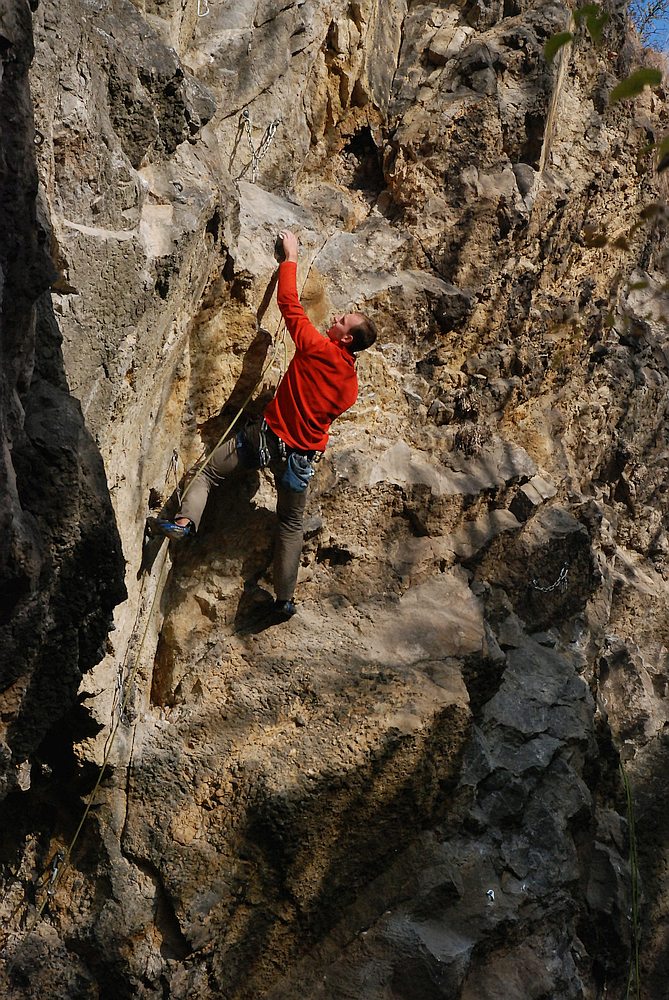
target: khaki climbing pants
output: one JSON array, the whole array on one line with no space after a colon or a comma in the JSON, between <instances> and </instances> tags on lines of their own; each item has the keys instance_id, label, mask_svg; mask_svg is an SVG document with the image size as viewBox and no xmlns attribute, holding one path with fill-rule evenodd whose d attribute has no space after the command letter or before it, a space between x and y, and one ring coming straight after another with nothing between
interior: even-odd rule
<instances>
[{"instance_id":1,"label":"khaki climbing pants","mask_svg":"<svg viewBox=\"0 0 669 1000\"><path fill-rule=\"evenodd\" d=\"M266 439L269 452L269 467L274 477L277 494L277 508L278 528L275 542L273 572L274 587L277 600L282 601L292 600L295 588L303 542L303 522L309 488L299 493L283 486L282 480L286 467L286 459L282 457L279 439L268 429ZM261 463L259 457L261 420L248 424L243 432L220 445L213 453L206 466L191 483L178 516L190 519L197 530L212 487L219 485L233 473L247 469L259 468Z\"/></svg>"}]
</instances>

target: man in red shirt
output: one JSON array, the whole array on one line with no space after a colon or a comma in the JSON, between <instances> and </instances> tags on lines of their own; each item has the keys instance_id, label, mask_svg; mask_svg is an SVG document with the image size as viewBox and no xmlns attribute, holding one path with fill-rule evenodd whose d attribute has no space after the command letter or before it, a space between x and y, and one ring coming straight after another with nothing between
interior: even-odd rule
<instances>
[{"instance_id":1,"label":"man in red shirt","mask_svg":"<svg viewBox=\"0 0 669 1000\"><path fill-rule=\"evenodd\" d=\"M195 534L211 489L236 470L269 466L274 476L277 493L278 534L275 547L273 576L276 596L274 611L277 617L287 619L295 613L293 598L303 541L303 522L314 457L326 449L330 423L354 404L359 394L354 355L376 342L375 325L362 312L338 315L324 337L308 319L299 300L296 282L299 241L291 231L285 231L279 234L283 244L284 259L279 268L277 301L288 331L295 344L295 354L261 420L250 423L244 430L218 447L188 489L180 512L175 520L150 519L149 531L179 540Z\"/></svg>"}]
</instances>

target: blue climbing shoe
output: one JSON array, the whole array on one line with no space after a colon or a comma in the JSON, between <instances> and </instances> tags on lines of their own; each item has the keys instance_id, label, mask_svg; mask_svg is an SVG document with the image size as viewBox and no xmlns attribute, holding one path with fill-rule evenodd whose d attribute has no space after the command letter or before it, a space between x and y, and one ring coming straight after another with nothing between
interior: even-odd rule
<instances>
[{"instance_id":1,"label":"blue climbing shoe","mask_svg":"<svg viewBox=\"0 0 669 1000\"><path fill-rule=\"evenodd\" d=\"M146 528L148 536L162 536L177 541L181 541L186 539L195 535L195 525L190 521L185 525L178 524L173 520L155 517L149 517L146 522Z\"/></svg>"}]
</instances>

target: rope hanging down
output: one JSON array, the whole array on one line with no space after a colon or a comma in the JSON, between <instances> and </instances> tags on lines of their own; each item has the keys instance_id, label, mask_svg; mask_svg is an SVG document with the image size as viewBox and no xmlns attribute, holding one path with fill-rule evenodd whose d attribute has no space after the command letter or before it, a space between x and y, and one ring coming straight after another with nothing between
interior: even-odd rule
<instances>
[{"instance_id":1,"label":"rope hanging down","mask_svg":"<svg viewBox=\"0 0 669 1000\"><path fill-rule=\"evenodd\" d=\"M127 645L126 652L120 663L116 678L115 709L112 714L112 726L106 743L102 761L95 785L87 797L80 821L66 849L59 849L52 859L50 877L42 900L37 904L33 921L26 933L30 935L41 918L49 900L54 896L58 884L71 859L72 854L94 802L110 761L112 751L119 729L128 722L126 712L132 689L141 661L141 657L155 609L157 605L167 561L167 545L164 550L153 599L147 614L144 629L135 655L135 659L124 686L123 677L130 653L131 641ZM216 449L234 428L257 387L278 356L281 341L278 336L283 320L277 328L273 352L233 419L204 460L198 471L204 468ZM195 477L195 475L182 494L184 499ZM139 626L140 614L138 614L135 629ZM140 607L144 595L140 594Z\"/></svg>"},{"instance_id":2,"label":"rope hanging down","mask_svg":"<svg viewBox=\"0 0 669 1000\"><path fill-rule=\"evenodd\" d=\"M264 157L268 151L276 134L278 127L282 122L281 118L274 119L267 127L264 133L257 150L254 145L251 130L251 120L249 110L245 108L240 117L240 127L245 130L249 147L251 154L251 179L254 184L257 179L258 170L260 162Z\"/></svg>"},{"instance_id":3,"label":"rope hanging down","mask_svg":"<svg viewBox=\"0 0 669 1000\"><path fill-rule=\"evenodd\" d=\"M87 798L81 819L66 850L58 849L51 862L51 871L46 891L42 900L37 906L32 926L27 930L27 935L31 934L41 917L50 898L54 896L58 884L71 859L72 853L95 799L110 760L112 750L119 728L128 724L126 709L141 660L141 656L155 609L157 605L167 561L167 547L165 547L162 564L159 572L153 599L147 614L144 629L135 655L135 659L124 686L123 677L130 653L130 640L117 672L115 704L112 714L112 724L96 783ZM216 450L234 429L257 388L276 361L282 344L286 349L284 324L282 318L277 326L274 338L274 349L235 415L216 443L195 470L183 493L181 503L185 499L197 475L207 464ZM170 470L177 471L178 454L174 451L171 459ZM302 287L306 286L311 270L310 265ZM139 627L140 613L138 613L135 629ZM142 597L140 593L140 607Z\"/></svg>"},{"instance_id":4,"label":"rope hanging down","mask_svg":"<svg viewBox=\"0 0 669 1000\"><path fill-rule=\"evenodd\" d=\"M166 545L152 603L146 618L146 622L136 654L133 666L125 683L125 692L119 704L117 716L113 723L96 783L87 799L81 820L66 850L58 852L56 856L63 855L58 864L54 866L48 890L38 907L35 923L41 917L50 897L54 895L58 883L71 858L72 853L95 799L110 760L112 749L119 729L123 724L127 724L126 709L141 660L141 656L148 634L154 610L157 605L167 561L167 547ZM214 452L230 433L240 418L253 393L277 357L281 341L277 339L274 351L269 360L263 368L258 379L250 391L233 419L204 460L198 472L204 468ZM128 652L126 652L117 675L117 685L122 678L128 658ZM182 501L186 496L195 478L195 474L184 491Z\"/></svg>"}]
</instances>

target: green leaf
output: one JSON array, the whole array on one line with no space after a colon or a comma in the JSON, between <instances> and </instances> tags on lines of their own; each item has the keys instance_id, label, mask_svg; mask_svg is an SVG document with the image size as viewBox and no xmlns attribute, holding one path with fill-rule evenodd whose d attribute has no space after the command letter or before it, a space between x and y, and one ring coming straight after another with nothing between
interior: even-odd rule
<instances>
[{"instance_id":1,"label":"green leaf","mask_svg":"<svg viewBox=\"0 0 669 1000\"><path fill-rule=\"evenodd\" d=\"M646 86L658 86L662 81L662 74L660 70L649 68L643 68L636 71L615 87L611 93L609 100L610 105L619 101L635 97L639 95Z\"/></svg>"},{"instance_id":2,"label":"green leaf","mask_svg":"<svg viewBox=\"0 0 669 1000\"><path fill-rule=\"evenodd\" d=\"M551 63L557 52L565 45L572 41L573 34L565 31L552 35L546 42L544 46L544 52L547 62Z\"/></svg>"},{"instance_id":3,"label":"green leaf","mask_svg":"<svg viewBox=\"0 0 669 1000\"><path fill-rule=\"evenodd\" d=\"M576 9L573 13L574 21L579 28L583 22L589 17L595 17L600 13L600 9L598 5L594 3L588 3Z\"/></svg>"},{"instance_id":4,"label":"green leaf","mask_svg":"<svg viewBox=\"0 0 669 1000\"><path fill-rule=\"evenodd\" d=\"M661 142L658 147L658 151L657 172L660 173L669 168L669 134Z\"/></svg>"},{"instance_id":5,"label":"green leaf","mask_svg":"<svg viewBox=\"0 0 669 1000\"><path fill-rule=\"evenodd\" d=\"M609 14L605 12L598 18L587 19L586 23L587 29L594 43L597 44L601 41L603 30L610 18Z\"/></svg>"},{"instance_id":6,"label":"green leaf","mask_svg":"<svg viewBox=\"0 0 669 1000\"><path fill-rule=\"evenodd\" d=\"M579 27L584 23L594 43L599 43L601 38L604 27L610 18L610 15L602 10L597 4L590 3L586 4L574 11L574 19L577 26Z\"/></svg>"}]
</instances>

